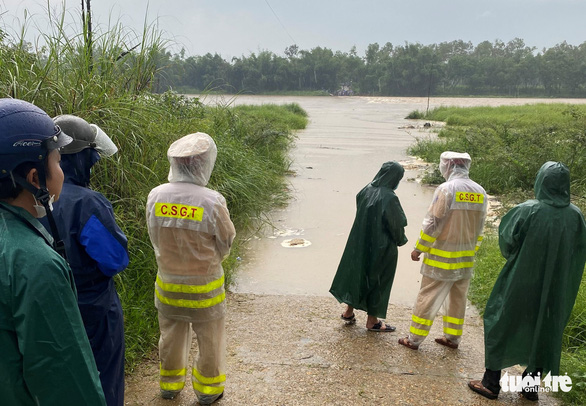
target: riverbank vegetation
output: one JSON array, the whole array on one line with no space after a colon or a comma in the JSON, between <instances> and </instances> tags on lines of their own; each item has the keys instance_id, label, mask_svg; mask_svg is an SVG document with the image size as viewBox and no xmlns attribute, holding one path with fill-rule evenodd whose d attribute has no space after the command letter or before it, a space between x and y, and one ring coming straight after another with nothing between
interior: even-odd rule
<instances>
[{"instance_id":1,"label":"riverbank vegetation","mask_svg":"<svg viewBox=\"0 0 586 406\"><path fill-rule=\"evenodd\" d=\"M286 48L283 56L267 50L226 60L217 54L187 56L184 51L175 54L165 51L159 55L158 65L163 68L157 78L157 89L162 92L168 89L189 89L193 92L214 89L229 93L241 93L269 94L276 92L292 92L321 91L325 94L395 96L429 96L548 97L586 97L586 79L582 67L586 59L586 43L576 46L563 42L549 48L540 50L525 44L522 39L516 38L505 43L500 40L482 42L476 45L462 40L425 45L418 43L393 44L389 42L381 46L377 43L370 44L363 55L358 55L355 47L347 52L321 47L305 50L295 45Z\"/></svg>"},{"instance_id":2,"label":"riverbank vegetation","mask_svg":"<svg viewBox=\"0 0 586 406\"><path fill-rule=\"evenodd\" d=\"M285 175L289 168L288 150L294 139L294 131L304 128L307 123L306 113L297 104L232 107L228 105L205 106L198 99L185 97L174 93L155 94L150 92L158 71L157 56L162 52L163 42L156 31L148 26L138 36L117 26L103 34L94 31L91 49L85 34L70 36L57 19L43 40L47 45L42 49L34 49L20 38L11 38L0 30L0 97L15 97L34 103L51 115L74 114L100 126L118 146L119 152L112 158L104 159L94 166L91 186L105 195L113 204L118 223L129 239L130 266L116 277L116 285L122 301L124 314L127 370L131 371L140 359L156 348L158 329L153 292L157 267L147 232L145 217L146 198L152 188L166 181L169 167L165 153L171 142L187 134L199 131L211 134L218 146L218 156L209 186L225 196L239 236L231 255L224 263L228 282L237 264L238 250L250 231L269 209L285 202L287 195ZM128 42L141 44L134 50L126 53Z\"/></svg>"},{"instance_id":3,"label":"riverbank vegetation","mask_svg":"<svg viewBox=\"0 0 586 406\"><path fill-rule=\"evenodd\" d=\"M438 162L441 152L448 150L469 152L473 159L470 177L485 187L490 194L498 194L505 204L506 209L529 198L533 198L533 184L538 170L544 162L551 160L564 162L571 170L571 192L572 202L581 208L582 212L586 214L586 106L580 105L555 104L551 105L539 104L539 105L462 108L438 108L426 114L418 111L413 114L424 119L443 121L447 124L436 137L420 138L410 149L409 153L423 158L429 162ZM567 372L572 378L574 385L569 393L559 393L567 404L581 404L586 397L586 276L582 282L573 312L564 334L561 373ZM498 275L505 261L500 253L496 231L489 229L478 256L469 298L482 312ZM438 179L437 174L428 176L429 179Z\"/></svg>"}]
</instances>

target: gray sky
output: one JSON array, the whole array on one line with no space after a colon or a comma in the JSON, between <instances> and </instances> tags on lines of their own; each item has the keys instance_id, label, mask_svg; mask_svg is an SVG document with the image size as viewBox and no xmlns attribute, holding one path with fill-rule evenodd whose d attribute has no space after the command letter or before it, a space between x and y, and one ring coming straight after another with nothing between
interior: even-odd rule
<instances>
[{"instance_id":1,"label":"gray sky","mask_svg":"<svg viewBox=\"0 0 586 406\"><path fill-rule=\"evenodd\" d=\"M199 55L216 52L226 59L266 50L282 55L286 47L295 43L302 49L309 49L319 46L346 53L355 45L359 55L363 56L367 45L371 43L402 45L406 42L428 44L461 39L476 44L485 40L493 42L498 39L507 42L516 37L523 39L528 46L535 46L539 49L551 47L563 41L576 46L586 41L586 1L581 0L362 0L151 0L94 0L92 4L94 24L106 29L109 19L141 32L145 20L150 23L156 22L164 37L175 42L171 50L176 53L183 45L187 55ZM46 0L0 0L0 28L16 30L23 19L25 8L35 15L35 21L46 20ZM70 1L65 2L72 22L80 8L81 0ZM59 7L63 0L49 0L51 7ZM33 36L34 28L29 28L29 35Z\"/></svg>"}]
</instances>

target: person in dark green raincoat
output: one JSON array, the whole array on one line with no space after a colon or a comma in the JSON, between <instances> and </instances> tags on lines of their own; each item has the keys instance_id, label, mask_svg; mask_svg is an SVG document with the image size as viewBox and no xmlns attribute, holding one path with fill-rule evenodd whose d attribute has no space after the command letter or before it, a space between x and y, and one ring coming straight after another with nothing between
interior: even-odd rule
<instances>
[{"instance_id":1,"label":"person in dark green raincoat","mask_svg":"<svg viewBox=\"0 0 586 406\"><path fill-rule=\"evenodd\" d=\"M503 217L499 229L499 243L501 251L507 261L497 280L487 303L484 317L485 339L485 361L486 371L482 381L470 381L469 386L473 391L495 400L501 388L499 381L502 369L518 364L528 366L523 375L559 375L562 335L571 313L579 289L586 260L586 223L580 210L570 202L570 172L564 164L556 162L546 162L538 172L535 184L535 200L529 200L515 207ZM537 388L523 388L523 396L531 400L537 400Z\"/></svg>"},{"instance_id":2,"label":"person in dark green raincoat","mask_svg":"<svg viewBox=\"0 0 586 406\"><path fill-rule=\"evenodd\" d=\"M339 302L347 304L346 310L341 317L348 324L355 324L354 308L368 313L366 328L371 331L388 332L394 331L395 327L390 326L378 319L386 317L390 293L395 274L398 256L398 247L408 243L403 228L407 226L407 221L395 191L404 174L404 169L399 163L391 161L383 164L374 180L361 190L356 197L357 210L355 219L343 254L331 287L330 292Z\"/></svg>"},{"instance_id":3,"label":"person in dark green raincoat","mask_svg":"<svg viewBox=\"0 0 586 406\"><path fill-rule=\"evenodd\" d=\"M66 405L106 406L96 366L78 307L73 274L65 259L54 249L60 246L53 240L59 236L54 230L53 238L37 219L46 215L51 216L51 202L58 199L63 185L63 173L59 165L60 154L57 150L71 141L44 111L29 103L13 99L0 99L0 402L1 406Z\"/></svg>"}]
</instances>

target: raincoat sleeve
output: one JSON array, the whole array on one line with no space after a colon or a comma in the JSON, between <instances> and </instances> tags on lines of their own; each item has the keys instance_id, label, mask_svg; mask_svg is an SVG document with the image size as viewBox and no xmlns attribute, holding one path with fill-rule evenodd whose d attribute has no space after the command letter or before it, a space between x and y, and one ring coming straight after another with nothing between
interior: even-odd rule
<instances>
[{"instance_id":1,"label":"raincoat sleeve","mask_svg":"<svg viewBox=\"0 0 586 406\"><path fill-rule=\"evenodd\" d=\"M440 185L436 190L431 204L426 215L423 222L419 240L416 244L415 250L422 252L428 252L436 238L440 235L443 229L445 217L449 209L449 205L451 201L451 197L444 188Z\"/></svg>"},{"instance_id":2,"label":"raincoat sleeve","mask_svg":"<svg viewBox=\"0 0 586 406\"><path fill-rule=\"evenodd\" d=\"M505 259L508 259L515 255L519 250L524 238L524 227L525 229L528 214L527 205L522 204L510 210L502 219L499 228L499 246L502 254Z\"/></svg>"},{"instance_id":3,"label":"raincoat sleeve","mask_svg":"<svg viewBox=\"0 0 586 406\"><path fill-rule=\"evenodd\" d=\"M408 241L404 229L407 225L407 220L403 210L397 197L395 196L391 201L387 210L385 210L385 215L386 225L389 232L394 242L399 246L405 245Z\"/></svg>"},{"instance_id":4,"label":"raincoat sleeve","mask_svg":"<svg viewBox=\"0 0 586 406\"><path fill-rule=\"evenodd\" d=\"M80 244L84 246L85 250L90 257L95 260L101 272L107 276L111 277L122 271L128 266L129 260L127 249L127 238L116 223L112 207L105 197L100 195L98 201L94 202L94 206L92 210L92 214L84 225L80 233L79 238Z\"/></svg>"},{"instance_id":5,"label":"raincoat sleeve","mask_svg":"<svg viewBox=\"0 0 586 406\"><path fill-rule=\"evenodd\" d=\"M231 246L235 236L235 228L230 218L230 217L225 198L220 195L219 201L215 208L216 212L215 214L216 232L216 245L221 258L225 258L230 252Z\"/></svg>"},{"instance_id":6,"label":"raincoat sleeve","mask_svg":"<svg viewBox=\"0 0 586 406\"><path fill-rule=\"evenodd\" d=\"M12 293L16 333L18 338L18 345L22 352L23 375L27 386L33 397L43 401L39 404L54 405L106 405L96 366L77 305L73 276L60 259L47 259L37 264L42 271L36 273L43 281L35 280L33 284L25 280L15 281L15 291ZM67 390L55 390L65 386Z\"/></svg>"}]
</instances>

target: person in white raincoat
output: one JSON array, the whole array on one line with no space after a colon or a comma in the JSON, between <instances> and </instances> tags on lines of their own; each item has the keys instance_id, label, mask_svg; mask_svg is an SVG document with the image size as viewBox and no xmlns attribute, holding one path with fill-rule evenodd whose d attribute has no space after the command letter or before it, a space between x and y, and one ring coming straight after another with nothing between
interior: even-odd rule
<instances>
[{"instance_id":1,"label":"person in white raincoat","mask_svg":"<svg viewBox=\"0 0 586 406\"><path fill-rule=\"evenodd\" d=\"M475 254L480 245L487 208L487 196L485 190L478 184L468 178L471 161L469 154L446 151L440 155L440 171L446 181L437 188L423 223L419 239L411 255L412 260L419 261L421 253L425 253L421 270L422 280L412 317L409 336L399 339L399 343L415 351L428 335L435 317L441 306L445 301L445 314L443 318L443 336L435 339L437 343L454 349L458 347L462 336L468 289L473 272Z\"/></svg>"},{"instance_id":2,"label":"person in white raincoat","mask_svg":"<svg viewBox=\"0 0 586 406\"><path fill-rule=\"evenodd\" d=\"M230 218L225 198L219 193L205 187L209 181L217 155L217 148L212 138L204 133L194 133L173 142L168 151L168 158L170 162L169 182L153 189L148 196L146 211L149 235L154 248L158 269L155 286L155 305L158 311L161 336L159 343L161 397L173 398L184 388L191 340L191 328L196 333L199 349L192 371L192 385L200 404L211 404L222 396L224 391L226 358L224 273L221 262L229 253L235 234L235 228Z\"/></svg>"}]
</instances>

